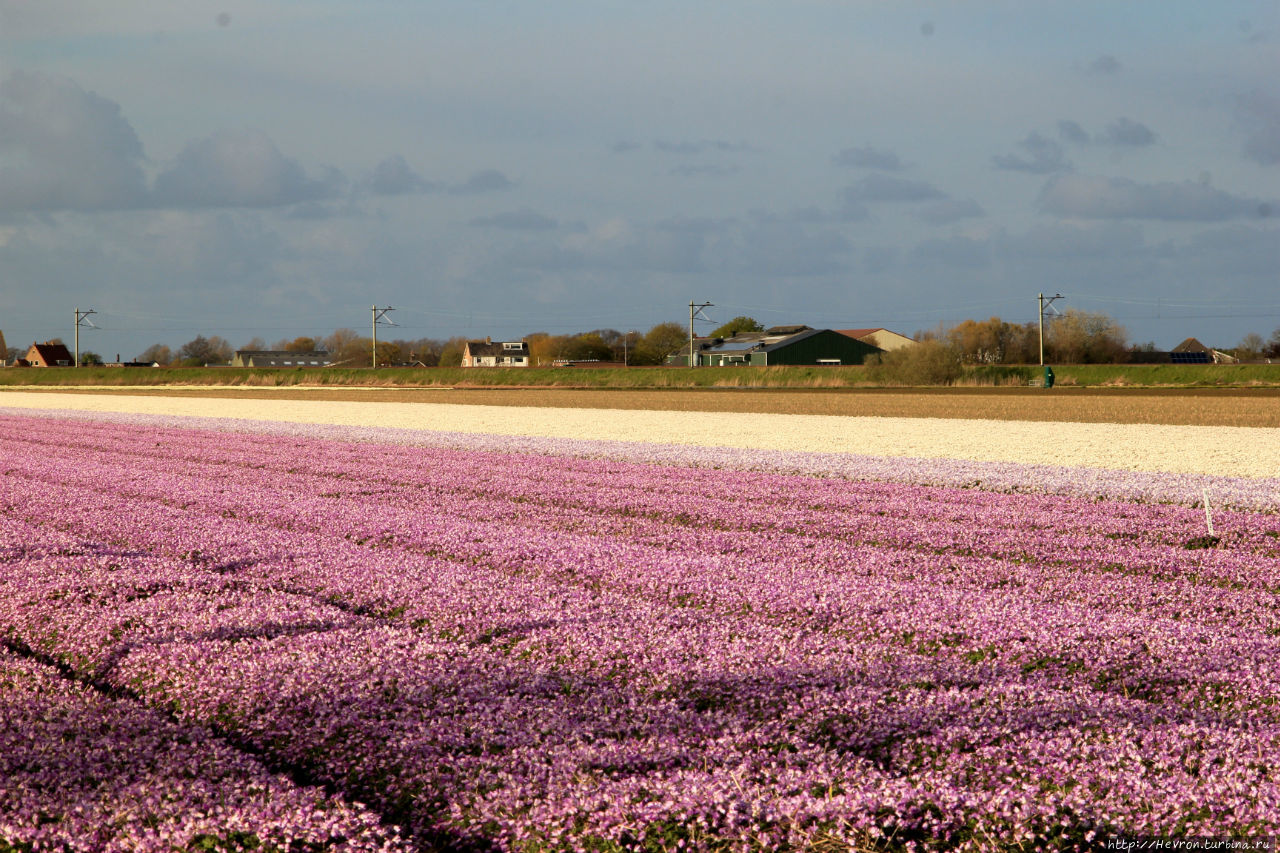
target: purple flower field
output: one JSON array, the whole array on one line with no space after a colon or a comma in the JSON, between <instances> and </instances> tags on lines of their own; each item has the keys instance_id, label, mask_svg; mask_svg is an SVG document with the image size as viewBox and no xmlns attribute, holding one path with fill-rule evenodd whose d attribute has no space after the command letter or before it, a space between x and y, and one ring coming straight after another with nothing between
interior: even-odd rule
<instances>
[{"instance_id":1,"label":"purple flower field","mask_svg":"<svg viewBox=\"0 0 1280 853\"><path fill-rule=\"evenodd\" d=\"M975 479L973 463L848 463L694 451L619 454L468 439L406 441L372 431L231 430L215 423L0 415L0 850L940 850L1085 849L1112 835L1274 835L1280 833L1280 524L1274 480L1214 482L1235 509L1214 511L1215 543L1196 499L1207 480L1111 475L994 467Z\"/></svg>"}]
</instances>

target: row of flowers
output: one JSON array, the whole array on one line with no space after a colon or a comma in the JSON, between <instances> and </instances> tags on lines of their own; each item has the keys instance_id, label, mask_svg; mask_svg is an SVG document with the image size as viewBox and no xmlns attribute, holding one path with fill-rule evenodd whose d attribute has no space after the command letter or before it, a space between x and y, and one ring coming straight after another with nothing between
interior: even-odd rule
<instances>
[{"instance_id":1,"label":"row of flowers","mask_svg":"<svg viewBox=\"0 0 1280 853\"><path fill-rule=\"evenodd\" d=\"M1205 531L1203 511L1182 505L1098 500L1089 482L1075 494L1025 494L913 484L527 452L348 440L102 421L12 418L0 441L1 630L11 644L57 662L82 681L138 699L187 727L203 727L372 808L427 847L490 843L512 848L771 848L880 843L983 849L1021 844L1082 845L1105 833L1272 833L1280 826L1280 800L1267 778L1279 748L1276 563L1280 520L1268 511L1219 513L1219 548L1186 548Z\"/></svg>"}]
</instances>

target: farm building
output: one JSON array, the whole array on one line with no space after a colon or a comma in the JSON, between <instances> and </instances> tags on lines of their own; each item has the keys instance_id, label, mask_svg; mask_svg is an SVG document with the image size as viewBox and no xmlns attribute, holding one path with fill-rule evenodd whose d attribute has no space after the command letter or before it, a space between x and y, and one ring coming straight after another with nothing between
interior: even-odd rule
<instances>
[{"instance_id":1,"label":"farm building","mask_svg":"<svg viewBox=\"0 0 1280 853\"><path fill-rule=\"evenodd\" d=\"M916 345L916 340L884 328L837 330L839 333L872 345L884 351L891 351Z\"/></svg>"},{"instance_id":2,"label":"farm building","mask_svg":"<svg viewBox=\"0 0 1280 853\"><path fill-rule=\"evenodd\" d=\"M526 341L503 341L495 342L487 337L482 341L467 341L464 346L461 367L528 367L530 363L530 351Z\"/></svg>"},{"instance_id":3,"label":"farm building","mask_svg":"<svg viewBox=\"0 0 1280 853\"><path fill-rule=\"evenodd\" d=\"M236 352L231 362L231 367L317 367L330 365L332 360L328 351L302 351L304 352L243 350Z\"/></svg>"},{"instance_id":4,"label":"farm building","mask_svg":"<svg viewBox=\"0 0 1280 853\"><path fill-rule=\"evenodd\" d=\"M34 367L57 367L74 366L75 362L72 354L64 344L57 342L47 341L41 344L33 343L22 360L26 365Z\"/></svg>"},{"instance_id":5,"label":"farm building","mask_svg":"<svg viewBox=\"0 0 1280 853\"><path fill-rule=\"evenodd\" d=\"M801 325L771 327L763 332L740 333L728 338L697 338L694 342L694 366L766 365L860 365L870 356L882 352L875 346L832 330L820 330ZM689 347L685 346L667 355L667 364L689 365Z\"/></svg>"}]
</instances>

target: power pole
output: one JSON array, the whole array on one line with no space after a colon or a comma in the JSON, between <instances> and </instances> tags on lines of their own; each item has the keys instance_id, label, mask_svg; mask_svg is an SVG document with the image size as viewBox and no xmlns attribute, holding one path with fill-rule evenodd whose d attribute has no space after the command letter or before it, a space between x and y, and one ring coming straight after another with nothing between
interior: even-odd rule
<instances>
[{"instance_id":1,"label":"power pole","mask_svg":"<svg viewBox=\"0 0 1280 853\"><path fill-rule=\"evenodd\" d=\"M1051 309L1052 303L1057 300L1065 297L1060 294L1056 294L1052 297L1047 298L1041 292L1038 296L1039 306L1038 314L1039 320L1039 362L1042 367L1044 364L1044 318L1046 309Z\"/></svg>"},{"instance_id":2,"label":"power pole","mask_svg":"<svg viewBox=\"0 0 1280 853\"><path fill-rule=\"evenodd\" d=\"M689 316L689 361L688 366L691 368L695 366L694 322L695 318L706 320L706 316L701 316L701 312L704 308L713 306L713 303L707 303L695 304L692 300L689 304L690 313Z\"/></svg>"},{"instance_id":3,"label":"power pole","mask_svg":"<svg viewBox=\"0 0 1280 853\"><path fill-rule=\"evenodd\" d=\"M372 367L377 368L376 350L377 346L377 335L376 331L379 323L391 326L397 325L385 316L395 309L391 307L379 308L375 305L371 306L372 318L372 349L371 353Z\"/></svg>"},{"instance_id":4,"label":"power pole","mask_svg":"<svg viewBox=\"0 0 1280 853\"><path fill-rule=\"evenodd\" d=\"M77 308L75 312L74 338L75 356L75 367L80 367L80 356L79 337L80 329L83 325L89 328L97 328L91 321L87 319L90 315L96 314L96 310L81 311Z\"/></svg>"}]
</instances>

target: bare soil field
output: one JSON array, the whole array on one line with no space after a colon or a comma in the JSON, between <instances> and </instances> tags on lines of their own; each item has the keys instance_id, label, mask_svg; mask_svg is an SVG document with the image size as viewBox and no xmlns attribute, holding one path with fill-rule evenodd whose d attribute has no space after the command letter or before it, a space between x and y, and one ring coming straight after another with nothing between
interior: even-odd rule
<instances>
[{"instance_id":1,"label":"bare soil field","mask_svg":"<svg viewBox=\"0 0 1280 853\"><path fill-rule=\"evenodd\" d=\"M1021 421L1257 427L1280 428L1280 388L1253 389L1003 388L773 390L757 389L678 389L644 390L622 389L473 388L197 387L167 387L159 388L39 388L40 392L75 394L116 394L266 400L350 401L532 407L919 418L941 418ZM0 406L5 392L37 389L0 389Z\"/></svg>"}]
</instances>

